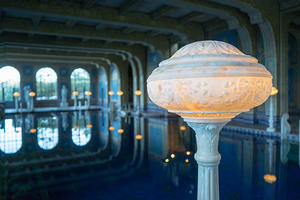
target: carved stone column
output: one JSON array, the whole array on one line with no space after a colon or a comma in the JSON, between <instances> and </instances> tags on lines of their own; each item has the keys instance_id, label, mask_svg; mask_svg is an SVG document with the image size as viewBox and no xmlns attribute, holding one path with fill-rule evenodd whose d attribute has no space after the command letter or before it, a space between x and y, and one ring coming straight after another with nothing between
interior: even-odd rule
<instances>
[{"instance_id":1,"label":"carved stone column","mask_svg":"<svg viewBox=\"0 0 300 200\"><path fill-rule=\"evenodd\" d=\"M196 134L197 147L197 151L195 155L195 159L198 164L198 199L213 200L219 200L219 187L218 166L220 162L221 157L218 151L219 132L222 128L227 122L203 123L191 122L187 122L189 126L193 128Z\"/></svg>"}]
</instances>

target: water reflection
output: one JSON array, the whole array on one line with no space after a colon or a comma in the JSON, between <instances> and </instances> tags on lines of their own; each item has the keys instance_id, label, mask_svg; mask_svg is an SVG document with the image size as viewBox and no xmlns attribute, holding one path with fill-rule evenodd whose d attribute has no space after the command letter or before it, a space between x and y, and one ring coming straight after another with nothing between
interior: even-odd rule
<instances>
[{"instance_id":1,"label":"water reflection","mask_svg":"<svg viewBox=\"0 0 300 200\"><path fill-rule=\"evenodd\" d=\"M0 199L8 199L15 195L16 199L42 199L40 192L44 191L55 199L82 199L82 195L87 195L85 199L115 199L115 188L119 188L118 194L129 199L183 199L192 200L196 199L197 179L197 165L193 157L196 150L194 132L179 118L150 118L146 119L138 117L125 118L105 112L78 112L66 113L49 114L45 113L37 115L11 116L2 121L0 129L0 154L1 160L0 175ZM235 132L223 131L220 138L219 150L222 156L220 167L220 199L299 199L300 195L296 188L300 187L299 145L290 141ZM30 133L30 129L35 129L37 133ZM114 127L111 131L109 127ZM138 187L140 192L136 192Z\"/></svg>"},{"instance_id":2,"label":"water reflection","mask_svg":"<svg viewBox=\"0 0 300 200\"><path fill-rule=\"evenodd\" d=\"M90 114L88 111L86 111L83 116L82 112L75 112L73 113L72 126L72 140L75 145L80 146L84 146L88 144L91 139L92 133L91 135L91 130L92 126L90 126Z\"/></svg>"},{"instance_id":3,"label":"water reflection","mask_svg":"<svg viewBox=\"0 0 300 200\"><path fill-rule=\"evenodd\" d=\"M22 145L22 121L21 121L17 119L4 119L6 120L2 121L0 132L0 147L1 151L7 154L12 154L17 152L21 149Z\"/></svg>"},{"instance_id":4,"label":"water reflection","mask_svg":"<svg viewBox=\"0 0 300 200\"><path fill-rule=\"evenodd\" d=\"M56 116L52 116L54 117L46 117L38 118L37 121L37 139L39 147L43 149L44 150L50 150L54 148L55 148L58 143L59 139L58 126L58 120Z\"/></svg>"}]
</instances>

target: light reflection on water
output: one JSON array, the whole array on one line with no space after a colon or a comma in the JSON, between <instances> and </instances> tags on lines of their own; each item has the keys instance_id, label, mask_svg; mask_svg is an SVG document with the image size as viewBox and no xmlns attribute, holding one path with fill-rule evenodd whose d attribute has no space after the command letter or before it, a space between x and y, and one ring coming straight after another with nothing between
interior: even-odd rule
<instances>
[{"instance_id":1,"label":"light reflection on water","mask_svg":"<svg viewBox=\"0 0 300 200\"><path fill-rule=\"evenodd\" d=\"M126 118L102 112L77 112L50 113L9 116L1 122L0 133L0 173L0 199L117 199L196 199L197 166L193 157L196 150L194 133L180 118ZM296 189L300 187L299 148L298 144L273 138L241 133L222 131L220 139L219 150L222 156L219 172L220 176L220 189L221 199L300 199L300 194ZM36 129L36 133L31 133L31 129ZM108 130L111 125L115 130Z\"/></svg>"}]
</instances>

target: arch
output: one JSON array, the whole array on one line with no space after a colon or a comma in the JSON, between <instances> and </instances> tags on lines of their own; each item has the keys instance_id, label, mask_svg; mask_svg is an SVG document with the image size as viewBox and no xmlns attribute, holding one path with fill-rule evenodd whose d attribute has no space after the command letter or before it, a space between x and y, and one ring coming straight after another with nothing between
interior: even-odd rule
<instances>
[{"instance_id":1,"label":"arch","mask_svg":"<svg viewBox=\"0 0 300 200\"><path fill-rule=\"evenodd\" d=\"M14 123L13 119L5 119L4 123L4 127L1 127L0 132L0 150L6 154L13 154L17 152L21 149L22 145L22 126L20 125L21 123L14 125Z\"/></svg>"},{"instance_id":2,"label":"arch","mask_svg":"<svg viewBox=\"0 0 300 200\"><path fill-rule=\"evenodd\" d=\"M71 84L71 89L72 95L74 91L76 91L80 94L78 94L78 98L80 99L84 98L85 94L86 91L90 91L90 75L88 71L82 68L77 68L73 70L70 76ZM74 98L73 94L72 97L73 98Z\"/></svg>"},{"instance_id":3,"label":"arch","mask_svg":"<svg viewBox=\"0 0 300 200\"><path fill-rule=\"evenodd\" d=\"M111 66L110 71L111 69L110 77L111 75L110 81L110 85L111 89L110 90L114 92L114 95L112 95L110 100L113 102L115 102L119 107L121 104L121 100L120 96L117 95L117 92L121 89L120 72L116 64L114 63L112 63Z\"/></svg>"},{"instance_id":4,"label":"arch","mask_svg":"<svg viewBox=\"0 0 300 200\"><path fill-rule=\"evenodd\" d=\"M12 101L13 99L13 93L16 92L20 92L20 74L18 70L14 67L10 66L3 66L0 70L0 100L3 101Z\"/></svg>"},{"instance_id":5,"label":"arch","mask_svg":"<svg viewBox=\"0 0 300 200\"><path fill-rule=\"evenodd\" d=\"M37 121L37 139L39 147L44 150L50 150L56 147L58 143L59 139L58 126L58 121L57 117L45 117L43 118L38 118Z\"/></svg>"},{"instance_id":6,"label":"arch","mask_svg":"<svg viewBox=\"0 0 300 200\"><path fill-rule=\"evenodd\" d=\"M37 91L36 98L38 100L52 100L57 99L57 75L55 71L52 68L48 67L41 67L36 73L36 87Z\"/></svg>"},{"instance_id":7,"label":"arch","mask_svg":"<svg viewBox=\"0 0 300 200\"><path fill-rule=\"evenodd\" d=\"M106 71L107 70L103 69L105 68L100 66L98 70L98 80L99 96L99 104L102 106L107 106L108 104L108 94L107 96L108 90L108 83Z\"/></svg>"},{"instance_id":8,"label":"arch","mask_svg":"<svg viewBox=\"0 0 300 200\"><path fill-rule=\"evenodd\" d=\"M84 146L88 144L91 139L91 127L87 125L90 125L90 116L88 112L86 112L85 117L84 115L83 117L81 112L74 112L74 114L72 120L72 131L71 129L72 135L72 139L73 143L77 146Z\"/></svg>"}]
</instances>

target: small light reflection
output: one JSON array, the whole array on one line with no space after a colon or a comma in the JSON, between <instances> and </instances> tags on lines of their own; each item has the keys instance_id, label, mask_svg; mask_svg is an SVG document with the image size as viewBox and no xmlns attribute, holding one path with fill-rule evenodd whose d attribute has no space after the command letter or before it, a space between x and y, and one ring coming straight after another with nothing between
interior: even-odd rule
<instances>
[{"instance_id":1,"label":"small light reflection","mask_svg":"<svg viewBox=\"0 0 300 200\"><path fill-rule=\"evenodd\" d=\"M78 129L79 127L80 126L76 125L75 124L74 129Z\"/></svg>"},{"instance_id":2,"label":"small light reflection","mask_svg":"<svg viewBox=\"0 0 300 200\"><path fill-rule=\"evenodd\" d=\"M185 159L185 162L188 163L189 163L189 159Z\"/></svg>"},{"instance_id":3,"label":"small light reflection","mask_svg":"<svg viewBox=\"0 0 300 200\"><path fill-rule=\"evenodd\" d=\"M94 126L92 124L88 124L87 127L88 128L92 128Z\"/></svg>"},{"instance_id":4,"label":"small light reflection","mask_svg":"<svg viewBox=\"0 0 300 200\"><path fill-rule=\"evenodd\" d=\"M277 179L275 175L271 174L265 174L264 177L265 182L272 184L277 181Z\"/></svg>"},{"instance_id":5,"label":"small light reflection","mask_svg":"<svg viewBox=\"0 0 300 200\"><path fill-rule=\"evenodd\" d=\"M34 129L30 129L30 133L36 133L37 131L37 129L33 128Z\"/></svg>"}]
</instances>

